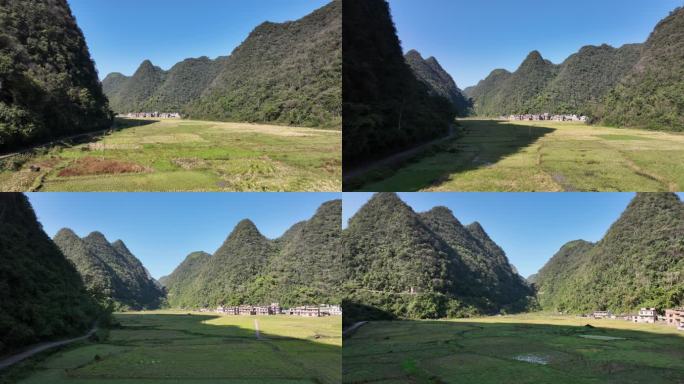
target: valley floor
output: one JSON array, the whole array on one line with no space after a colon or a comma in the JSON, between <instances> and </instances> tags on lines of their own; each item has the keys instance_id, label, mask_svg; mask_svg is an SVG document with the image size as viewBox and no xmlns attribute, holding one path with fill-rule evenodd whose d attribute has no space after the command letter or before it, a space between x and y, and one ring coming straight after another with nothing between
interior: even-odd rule
<instances>
[{"instance_id":1,"label":"valley floor","mask_svg":"<svg viewBox=\"0 0 684 384\"><path fill-rule=\"evenodd\" d=\"M22 384L45 383L115 384L196 383L254 384L258 383L285 384L339 383L341 360L341 317L309 318L289 316L222 316L172 311L152 311L116 314L115 318L121 323L121 327L110 330L107 340L99 343L84 343L50 355L42 360L20 368L26 372L18 382Z\"/></svg>"},{"instance_id":2,"label":"valley floor","mask_svg":"<svg viewBox=\"0 0 684 384\"><path fill-rule=\"evenodd\" d=\"M464 131L463 136L438 145L420 156L397 167L379 167L354 180L345 183L344 190L387 191L636 191L679 191L684 187L684 135L680 134L633 129L621 129L566 122L509 122L490 120L465 119L460 121Z\"/></svg>"},{"instance_id":3,"label":"valley floor","mask_svg":"<svg viewBox=\"0 0 684 384\"><path fill-rule=\"evenodd\" d=\"M345 340L343 351L343 383L520 383L588 384L593 383L660 383L684 381L684 332L662 325L635 324L627 321L613 320L598 320L541 314L522 315L438 321L415 321L371 322L360 328L355 335Z\"/></svg>"},{"instance_id":4,"label":"valley floor","mask_svg":"<svg viewBox=\"0 0 684 384\"><path fill-rule=\"evenodd\" d=\"M116 131L95 141L73 146L59 146L28 157L21 155L13 159L4 159L5 170L0 169L0 191L336 191L341 189L341 131L252 124L178 120L158 120Z\"/></svg>"}]
</instances>

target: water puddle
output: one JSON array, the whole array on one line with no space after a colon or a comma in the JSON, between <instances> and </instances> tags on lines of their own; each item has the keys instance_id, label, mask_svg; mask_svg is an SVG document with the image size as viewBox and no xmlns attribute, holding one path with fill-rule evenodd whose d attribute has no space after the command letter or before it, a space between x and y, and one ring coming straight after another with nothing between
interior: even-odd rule
<instances>
[{"instance_id":1,"label":"water puddle","mask_svg":"<svg viewBox=\"0 0 684 384\"><path fill-rule=\"evenodd\" d=\"M609 341L616 340L626 340L625 338L617 337L606 336L596 335L579 335L579 337L590 339L599 340Z\"/></svg>"},{"instance_id":2,"label":"water puddle","mask_svg":"<svg viewBox=\"0 0 684 384\"><path fill-rule=\"evenodd\" d=\"M549 363L549 358L546 356L531 354L527 354L523 355L519 355L515 357L516 360L535 364L546 365Z\"/></svg>"}]
</instances>

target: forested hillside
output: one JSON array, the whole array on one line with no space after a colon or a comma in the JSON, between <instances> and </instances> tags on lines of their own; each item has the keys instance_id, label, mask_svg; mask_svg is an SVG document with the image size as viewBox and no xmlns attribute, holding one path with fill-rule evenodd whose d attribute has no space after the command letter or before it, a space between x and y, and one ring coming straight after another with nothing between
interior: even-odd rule
<instances>
[{"instance_id":1,"label":"forested hillside","mask_svg":"<svg viewBox=\"0 0 684 384\"><path fill-rule=\"evenodd\" d=\"M466 89L465 93L472 98L474 113L481 116L498 116L508 114L541 113L562 114L582 114L591 117L592 121L614 126L627 126L674 131L684 131L684 105L681 101L681 96L684 92L684 68L681 64L684 60L684 8L677 8L666 18L659 23L644 44L627 44L617 49L607 45L584 47L557 66L543 60L536 51L529 56L517 71L512 74L500 69L495 70L477 85Z\"/></svg>"},{"instance_id":2,"label":"forested hillside","mask_svg":"<svg viewBox=\"0 0 684 384\"><path fill-rule=\"evenodd\" d=\"M187 118L228 121L268 122L288 125L337 128L341 126L342 81L341 14L341 0L334 0L329 4L296 21L281 23L266 22L258 26L228 57L187 59L165 72L146 60L131 78L122 78L120 74L111 74L102 82L114 110L119 113L147 111L180 112Z\"/></svg>"},{"instance_id":3,"label":"forested hillside","mask_svg":"<svg viewBox=\"0 0 684 384\"><path fill-rule=\"evenodd\" d=\"M620 126L633 126L672 131L684 131L684 64L684 8L677 8L666 18L657 25L644 45L642 53L637 63L626 77L606 96L602 107L597 114L606 124Z\"/></svg>"},{"instance_id":4,"label":"forested hillside","mask_svg":"<svg viewBox=\"0 0 684 384\"><path fill-rule=\"evenodd\" d=\"M458 116L466 116L469 112L470 105L469 101L458 87L453 79L441 66L434 56L425 59L415 50L411 50L404 55L406 61L409 65L418 79L422 81L430 87L433 93L446 98L454 105Z\"/></svg>"},{"instance_id":5,"label":"forested hillside","mask_svg":"<svg viewBox=\"0 0 684 384\"><path fill-rule=\"evenodd\" d=\"M674 193L639 193L599 242L594 244L579 240L565 244L538 273L535 279L540 304L544 309L577 313L605 309L620 313L632 312L643 306L652 306L662 309L684 304L684 205Z\"/></svg>"},{"instance_id":6,"label":"forested hillside","mask_svg":"<svg viewBox=\"0 0 684 384\"><path fill-rule=\"evenodd\" d=\"M532 110L531 101L546 88L558 72L558 67L549 61L544 59L538 51L533 51L526 58L518 69L514 72L498 83L491 97L479 98L474 99L474 106L477 114L488 116L497 116L509 114L530 113L537 112ZM481 93L490 94L486 91L470 90L471 95ZM500 75L492 79L502 78L501 72L496 72Z\"/></svg>"},{"instance_id":7,"label":"forested hillside","mask_svg":"<svg viewBox=\"0 0 684 384\"><path fill-rule=\"evenodd\" d=\"M534 306L534 291L509 263L504 253L477 223L464 227L448 208L438 207L426 213L417 214L394 193L375 194L350 220L348 227L343 232L343 259L346 275L345 322L375 318L391 318L395 317L424 318L454 317L523 311Z\"/></svg>"},{"instance_id":8,"label":"forested hillside","mask_svg":"<svg viewBox=\"0 0 684 384\"><path fill-rule=\"evenodd\" d=\"M112 300L117 309L151 309L158 308L163 302L165 293L162 287L152 278L139 260L135 257L121 240L110 243L100 232L94 232L83 238L79 238L72 230L66 228L59 231L54 238L54 242L74 265L80 274L85 285L88 289Z\"/></svg>"},{"instance_id":9,"label":"forested hillside","mask_svg":"<svg viewBox=\"0 0 684 384\"><path fill-rule=\"evenodd\" d=\"M405 60L386 0L369 0L365 1L344 1L343 44L345 48L343 71L343 160L346 165L359 165L446 134L456 115L454 106L444 97L431 94L429 86L418 80Z\"/></svg>"},{"instance_id":10,"label":"forested hillside","mask_svg":"<svg viewBox=\"0 0 684 384\"><path fill-rule=\"evenodd\" d=\"M83 332L93 326L96 319L102 312L101 307L86 290L76 270L59 249L44 232L27 198L23 194L0 193L0 293L0 355L38 341L54 339Z\"/></svg>"},{"instance_id":11,"label":"forested hillside","mask_svg":"<svg viewBox=\"0 0 684 384\"><path fill-rule=\"evenodd\" d=\"M42 142L66 135L107 128L112 123L112 115L100 85L96 71L83 35L76 23L66 0L3 0L0 5L0 152L34 143Z\"/></svg>"},{"instance_id":12,"label":"forested hillside","mask_svg":"<svg viewBox=\"0 0 684 384\"><path fill-rule=\"evenodd\" d=\"M237 224L221 247L211 256L202 252L193 253L164 280L168 291L168 303L174 307L191 308L214 307L218 305L263 304L278 302L285 306L319 303L337 303L340 299L341 269L339 255L341 224L341 201L335 200L323 204L311 219L296 224L278 239L272 240L265 238L250 220L244 220Z\"/></svg>"}]
</instances>

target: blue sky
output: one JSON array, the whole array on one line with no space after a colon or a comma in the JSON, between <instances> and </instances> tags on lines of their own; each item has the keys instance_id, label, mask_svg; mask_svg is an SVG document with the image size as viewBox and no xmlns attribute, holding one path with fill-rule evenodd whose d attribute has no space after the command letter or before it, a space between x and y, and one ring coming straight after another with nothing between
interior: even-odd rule
<instances>
[{"instance_id":1,"label":"blue sky","mask_svg":"<svg viewBox=\"0 0 684 384\"><path fill-rule=\"evenodd\" d=\"M559 249L562 245L571 240L582 239L593 242L601 239L610 226L621 214L635 194L631 193L399 193L400 197L417 212L423 212L440 205L449 207L462 224L466 225L476 221L480 222L491 238L504 249L510 261L524 277L537 272ZM343 193L343 225L345 228L349 218L371 197L372 193ZM684 193L679 193L680 198L684 198Z\"/></svg>"},{"instance_id":2,"label":"blue sky","mask_svg":"<svg viewBox=\"0 0 684 384\"><path fill-rule=\"evenodd\" d=\"M461 88L474 85L496 68L503 68L514 71L531 50L539 50L544 57L558 64L585 45L599 45L605 43L616 46L628 43L644 42L657 23L676 7L684 5L682 0L581 0L566 1L545 0L389 0L393 16L404 50L417 49L424 57L435 56Z\"/></svg>"},{"instance_id":3,"label":"blue sky","mask_svg":"<svg viewBox=\"0 0 684 384\"><path fill-rule=\"evenodd\" d=\"M249 34L255 27L265 21L280 22L299 19L329 2L328 0L109 0L68 0L79 25L83 31L101 79L111 72L120 72L130 76L144 59L148 59L166 70L184 58L206 56L213 58L230 54Z\"/></svg>"},{"instance_id":4,"label":"blue sky","mask_svg":"<svg viewBox=\"0 0 684 384\"><path fill-rule=\"evenodd\" d=\"M141 260L155 278L168 274L192 251L214 252L223 242L238 222L245 218L251 219L265 236L271 238L280 237L292 224L310 218L323 202L340 198L340 193L29 193L28 197L46 233L52 237L62 227L69 227L82 237L96 230L102 232L110 242L121 238L133 253Z\"/></svg>"}]
</instances>

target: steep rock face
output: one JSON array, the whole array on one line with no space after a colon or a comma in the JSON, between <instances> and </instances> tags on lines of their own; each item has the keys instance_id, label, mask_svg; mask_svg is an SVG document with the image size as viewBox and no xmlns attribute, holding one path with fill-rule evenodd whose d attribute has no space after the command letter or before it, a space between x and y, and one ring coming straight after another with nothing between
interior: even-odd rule
<instances>
[{"instance_id":1,"label":"steep rock face","mask_svg":"<svg viewBox=\"0 0 684 384\"><path fill-rule=\"evenodd\" d=\"M123 309L128 308L136 309L147 308L151 309L159 307L165 295L163 288L153 279L140 261L135 257L120 239L111 244L101 232L93 232L84 238L80 238L69 229L62 229L56 234L54 241L68 259L74 264L87 288L96 293L110 299Z\"/></svg>"},{"instance_id":2,"label":"steep rock face","mask_svg":"<svg viewBox=\"0 0 684 384\"><path fill-rule=\"evenodd\" d=\"M106 128L111 125L112 117L84 37L73 16L66 0L5 0L0 7L0 151L78 133Z\"/></svg>"},{"instance_id":3,"label":"steep rock face","mask_svg":"<svg viewBox=\"0 0 684 384\"><path fill-rule=\"evenodd\" d=\"M345 308L349 308L351 318L378 317L429 317L462 316L477 313L513 312L526 309L532 302L533 291L527 283L516 273L503 252L488 236L478 223L465 228L446 207L437 207L425 213L417 214L394 193L377 194L353 216L343 234L343 261L345 265L349 290Z\"/></svg>"},{"instance_id":4,"label":"steep rock face","mask_svg":"<svg viewBox=\"0 0 684 384\"><path fill-rule=\"evenodd\" d=\"M343 71L343 161L349 165L358 165L434 138L446 134L454 121L455 113L453 105L445 98L431 94L428 86L418 80L405 60L389 11L389 6L385 0L351 1L344 1L343 44L345 48Z\"/></svg>"},{"instance_id":5,"label":"steep rock face","mask_svg":"<svg viewBox=\"0 0 684 384\"><path fill-rule=\"evenodd\" d=\"M458 116L467 116L470 104L453 79L442 67L439 63L436 58L432 57L425 59L415 50L411 50L405 54L405 59L418 79L422 81L429 86L433 93L441 96L451 101L455 108Z\"/></svg>"},{"instance_id":6,"label":"steep rock face","mask_svg":"<svg viewBox=\"0 0 684 384\"><path fill-rule=\"evenodd\" d=\"M620 126L633 126L674 131L684 131L684 104L681 99L684 92L684 37L684 7L676 9L656 26L644 45L640 58L629 74L606 96L598 117L608 124Z\"/></svg>"},{"instance_id":7,"label":"steep rock face","mask_svg":"<svg viewBox=\"0 0 684 384\"><path fill-rule=\"evenodd\" d=\"M4 292L0 301L0 354L4 354L18 348L38 341L55 339L82 332L91 327L102 309L87 292L76 270L57 247L43 231L27 198L23 194L3 193L0 196L0 292Z\"/></svg>"},{"instance_id":8,"label":"steep rock face","mask_svg":"<svg viewBox=\"0 0 684 384\"><path fill-rule=\"evenodd\" d=\"M619 219L614 223L603 238L594 245L583 242L573 242L563 247L538 274L536 285L539 291L540 302L544 308L574 312L608 309L618 312L632 311L641 306L669 307L684 304L684 205L674 193L640 193L630 203Z\"/></svg>"},{"instance_id":9,"label":"steep rock face","mask_svg":"<svg viewBox=\"0 0 684 384\"><path fill-rule=\"evenodd\" d=\"M224 305L280 303L287 306L317 303L339 303L341 295L342 276L340 256L341 201L335 200L322 204L310 219L295 224L280 237L273 240L266 239L250 220L242 220L234 229L223 244L212 256L202 253L193 253L166 279L165 284L169 292L168 301L171 306L197 308Z\"/></svg>"}]
</instances>

